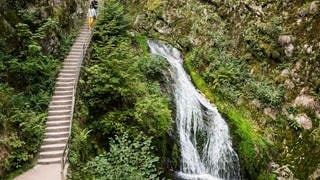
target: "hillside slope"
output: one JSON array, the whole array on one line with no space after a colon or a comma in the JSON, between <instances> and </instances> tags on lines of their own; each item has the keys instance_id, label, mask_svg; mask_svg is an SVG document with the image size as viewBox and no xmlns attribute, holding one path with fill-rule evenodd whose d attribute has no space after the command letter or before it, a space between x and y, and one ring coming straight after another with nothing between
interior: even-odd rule
<instances>
[{"instance_id":1,"label":"hillside slope","mask_svg":"<svg viewBox=\"0 0 320 180\"><path fill-rule=\"evenodd\" d=\"M320 5L318 1L283 1L261 0L254 1L210 0L188 0L164 1L160 0L138 1L125 1L135 19L135 30L151 38L166 40L183 51L191 74L194 81L203 90L201 78L206 83L208 92L203 92L213 100L228 119L235 143L242 162L242 174L251 179L264 178L267 173L269 177L280 176L285 176L286 178L313 179L319 178L320 154L320 129L319 125L320 115L320 38L319 34L320 28Z\"/></svg>"}]
</instances>

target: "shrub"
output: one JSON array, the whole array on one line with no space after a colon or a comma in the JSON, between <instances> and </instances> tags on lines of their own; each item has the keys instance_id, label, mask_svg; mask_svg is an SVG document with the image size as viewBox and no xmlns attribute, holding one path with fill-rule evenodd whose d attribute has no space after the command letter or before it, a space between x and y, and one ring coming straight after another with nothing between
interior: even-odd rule
<instances>
[{"instance_id":1,"label":"shrub","mask_svg":"<svg viewBox=\"0 0 320 180\"><path fill-rule=\"evenodd\" d=\"M116 136L115 140L111 140L110 145L110 150L108 153L102 154L96 157L90 161L86 164L82 171L88 179L88 177L94 179L154 179L158 176L156 166L155 166L159 159L159 158L152 154L153 148L151 145L151 138L145 138L140 134L131 140L127 131L121 136Z\"/></svg>"},{"instance_id":2,"label":"shrub","mask_svg":"<svg viewBox=\"0 0 320 180\"><path fill-rule=\"evenodd\" d=\"M245 88L247 91L249 96L250 96L257 99L261 102L269 106L275 107L279 107L283 102L284 98L284 88L282 85L276 86L275 86L270 83L266 82L262 82L250 81Z\"/></svg>"}]
</instances>

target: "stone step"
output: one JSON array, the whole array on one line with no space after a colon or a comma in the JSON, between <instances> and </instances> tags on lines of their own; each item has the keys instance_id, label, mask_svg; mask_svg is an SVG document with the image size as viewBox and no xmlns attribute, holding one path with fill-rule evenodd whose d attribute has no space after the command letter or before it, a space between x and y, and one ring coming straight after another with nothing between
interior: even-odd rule
<instances>
[{"instance_id":1,"label":"stone step","mask_svg":"<svg viewBox=\"0 0 320 180\"><path fill-rule=\"evenodd\" d=\"M54 144L58 144L67 143L68 139L68 136L64 136L66 137L54 138L48 138L44 139L43 144L44 145Z\"/></svg>"},{"instance_id":2,"label":"stone step","mask_svg":"<svg viewBox=\"0 0 320 180\"><path fill-rule=\"evenodd\" d=\"M62 101L63 100L59 101L52 101L51 100L50 105L72 105L72 100L68 100Z\"/></svg>"},{"instance_id":3,"label":"stone step","mask_svg":"<svg viewBox=\"0 0 320 180\"><path fill-rule=\"evenodd\" d=\"M46 122L47 127L51 127L62 126L69 126L70 124L70 119L68 120L55 121L51 120Z\"/></svg>"},{"instance_id":4,"label":"stone step","mask_svg":"<svg viewBox=\"0 0 320 180\"><path fill-rule=\"evenodd\" d=\"M62 70L64 69L60 70L60 73L74 73L74 75L77 71L77 69L68 70L70 69Z\"/></svg>"},{"instance_id":5,"label":"stone step","mask_svg":"<svg viewBox=\"0 0 320 180\"><path fill-rule=\"evenodd\" d=\"M51 110L55 111L60 110L71 110L72 107L71 104L69 105L50 105L49 108L49 112Z\"/></svg>"},{"instance_id":6,"label":"stone step","mask_svg":"<svg viewBox=\"0 0 320 180\"><path fill-rule=\"evenodd\" d=\"M82 56L81 52L80 54L76 54L75 56L75 54L71 54L70 56L70 54L66 57L64 61L73 60L75 60L80 61L80 60Z\"/></svg>"},{"instance_id":7,"label":"stone step","mask_svg":"<svg viewBox=\"0 0 320 180\"><path fill-rule=\"evenodd\" d=\"M72 97L74 96L70 95L63 95L59 96L61 95L58 96L54 95L56 96L52 96L52 101L68 100L72 100Z\"/></svg>"},{"instance_id":8,"label":"stone step","mask_svg":"<svg viewBox=\"0 0 320 180\"><path fill-rule=\"evenodd\" d=\"M68 137L69 136L69 132L67 131L63 132L46 132L45 134L45 138L59 138Z\"/></svg>"},{"instance_id":9,"label":"stone step","mask_svg":"<svg viewBox=\"0 0 320 180\"><path fill-rule=\"evenodd\" d=\"M88 40L84 39L76 39L75 42L77 44L82 44L87 43Z\"/></svg>"},{"instance_id":10,"label":"stone step","mask_svg":"<svg viewBox=\"0 0 320 180\"><path fill-rule=\"evenodd\" d=\"M55 91L54 94L54 96L62 96L73 95L73 91Z\"/></svg>"},{"instance_id":11,"label":"stone step","mask_svg":"<svg viewBox=\"0 0 320 180\"><path fill-rule=\"evenodd\" d=\"M39 157L40 159L51 158L59 158L61 159L63 154L63 150L58 150L56 151L40 152Z\"/></svg>"},{"instance_id":12,"label":"stone step","mask_svg":"<svg viewBox=\"0 0 320 180\"><path fill-rule=\"evenodd\" d=\"M40 149L40 152L50 151L63 150L65 149L66 143L59 143L61 144L56 144L42 145Z\"/></svg>"},{"instance_id":13,"label":"stone step","mask_svg":"<svg viewBox=\"0 0 320 180\"><path fill-rule=\"evenodd\" d=\"M79 55L69 55L65 58L64 62L68 61L66 60L80 61L80 57L82 56Z\"/></svg>"},{"instance_id":14,"label":"stone step","mask_svg":"<svg viewBox=\"0 0 320 180\"><path fill-rule=\"evenodd\" d=\"M60 73L58 77L59 78L76 78L77 74L75 73Z\"/></svg>"},{"instance_id":15,"label":"stone step","mask_svg":"<svg viewBox=\"0 0 320 180\"><path fill-rule=\"evenodd\" d=\"M64 72L59 73L58 78L76 78L77 76L77 71L72 71L74 72L66 72L68 73Z\"/></svg>"},{"instance_id":16,"label":"stone step","mask_svg":"<svg viewBox=\"0 0 320 180\"><path fill-rule=\"evenodd\" d=\"M67 85L67 87L75 85L74 84L74 82L67 82L57 81L56 83L56 87L62 87L60 86L66 87Z\"/></svg>"},{"instance_id":17,"label":"stone step","mask_svg":"<svg viewBox=\"0 0 320 180\"><path fill-rule=\"evenodd\" d=\"M68 126L54 126L50 127L46 127L45 129L45 132L60 132L69 131L70 127Z\"/></svg>"},{"instance_id":18,"label":"stone step","mask_svg":"<svg viewBox=\"0 0 320 180\"><path fill-rule=\"evenodd\" d=\"M47 117L47 121L69 121L71 117L70 113L69 115L63 115L49 116Z\"/></svg>"},{"instance_id":19,"label":"stone step","mask_svg":"<svg viewBox=\"0 0 320 180\"><path fill-rule=\"evenodd\" d=\"M70 50L69 55L82 55L82 52L78 51L71 51Z\"/></svg>"},{"instance_id":20,"label":"stone step","mask_svg":"<svg viewBox=\"0 0 320 180\"><path fill-rule=\"evenodd\" d=\"M80 61L77 60L76 62L71 61L67 61L63 62L63 65L66 66L66 65L69 66L69 65L74 66L78 66Z\"/></svg>"},{"instance_id":21,"label":"stone step","mask_svg":"<svg viewBox=\"0 0 320 180\"><path fill-rule=\"evenodd\" d=\"M83 52L83 45L81 46L76 46L72 48L70 52Z\"/></svg>"},{"instance_id":22,"label":"stone step","mask_svg":"<svg viewBox=\"0 0 320 180\"><path fill-rule=\"evenodd\" d=\"M80 66L65 66L64 65L63 70L73 70L77 71L79 67Z\"/></svg>"},{"instance_id":23,"label":"stone step","mask_svg":"<svg viewBox=\"0 0 320 180\"><path fill-rule=\"evenodd\" d=\"M55 92L58 91L73 91L73 87L74 89L73 85L71 86L61 86L55 87Z\"/></svg>"},{"instance_id":24,"label":"stone step","mask_svg":"<svg viewBox=\"0 0 320 180\"><path fill-rule=\"evenodd\" d=\"M58 77L57 80L59 82L72 82L76 79L75 78L63 77L62 77Z\"/></svg>"},{"instance_id":25,"label":"stone step","mask_svg":"<svg viewBox=\"0 0 320 180\"><path fill-rule=\"evenodd\" d=\"M49 116L65 115L70 115L71 111L71 109L66 109L68 110L49 110L48 115Z\"/></svg>"},{"instance_id":26,"label":"stone step","mask_svg":"<svg viewBox=\"0 0 320 180\"><path fill-rule=\"evenodd\" d=\"M65 63L63 66L63 67L68 66L73 66L77 67L80 66L80 62L82 61L76 60L65 60L66 65ZM62 70L61 68L60 73Z\"/></svg>"},{"instance_id":27,"label":"stone step","mask_svg":"<svg viewBox=\"0 0 320 180\"><path fill-rule=\"evenodd\" d=\"M42 158L38 159L38 162L36 163L45 165L48 164L54 164L61 163L61 157L57 158Z\"/></svg>"}]
</instances>

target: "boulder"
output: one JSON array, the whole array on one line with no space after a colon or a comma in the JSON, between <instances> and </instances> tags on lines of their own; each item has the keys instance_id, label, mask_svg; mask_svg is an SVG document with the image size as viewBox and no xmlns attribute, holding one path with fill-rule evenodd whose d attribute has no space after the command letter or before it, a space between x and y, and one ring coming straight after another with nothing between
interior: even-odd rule
<instances>
[{"instance_id":1,"label":"boulder","mask_svg":"<svg viewBox=\"0 0 320 180\"><path fill-rule=\"evenodd\" d=\"M290 74L289 70L288 69L284 69L284 71L283 69L280 76L284 78L288 78Z\"/></svg>"},{"instance_id":2,"label":"boulder","mask_svg":"<svg viewBox=\"0 0 320 180\"><path fill-rule=\"evenodd\" d=\"M277 169L273 171L276 175L277 173L277 180L293 180L295 179L294 176L293 172L289 169L289 165L285 165L280 167L279 166L280 165L275 165L273 166L278 167L280 168L277 168Z\"/></svg>"},{"instance_id":3,"label":"boulder","mask_svg":"<svg viewBox=\"0 0 320 180\"><path fill-rule=\"evenodd\" d=\"M251 101L251 105L252 105L257 108L261 108L261 102L260 104L259 100L255 99Z\"/></svg>"},{"instance_id":4,"label":"boulder","mask_svg":"<svg viewBox=\"0 0 320 180\"><path fill-rule=\"evenodd\" d=\"M286 81L285 79L284 85L286 89L293 90L295 86L293 82L291 80L287 79Z\"/></svg>"},{"instance_id":5,"label":"boulder","mask_svg":"<svg viewBox=\"0 0 320 180\"><path fill-rule=\"evenodd\" d=\"M268 107L269 108L265 108L263 112L265 112L263 113L274 120L276 119L276 114L272 109Z\"/></svg>"},{"instance_id":6,"label":"boulder","mask_svg":"<svg viewBox=\"0 0 320 180\"><path fill-rule=\"evenodd\" d=\"M294 41L294 39L292 35L280 35L278 39L278 43L282 45L282 46L286 46L290 44Z\"/></svg>"},{"instance_id":7,"label":"boulder","mask_svg":"<svg viewBox=\"0 0 320 180\"><path fill-rule=\"evenodd\" d=\"M314 48L310 45L306 44L304 46L304 50L307 54L311 54L312 52L312 48Z\"/></svg>"},{"instance_id":8,"label":"boulder","mask_svg":"<svg viewBox=\"0 0 320 180\"><path fill-rule=\"evenodd\" d=\"M317 110L319 108L319 104L316 102L315 98L309 95L301 94L303 95L298 96L294 101L294 106L300 106L308 108L315 110Z\"/></svg>"},{"instance_id":9,"label":"boulder","mask_svg":"<svg viewBox=\"0 0 320 180\"><path fill-rule=\"evenodd\" d=\"M310 175L308 179L311 180L319 180L320 178L320 164L319 164L317 169Z\"/></svg>"},{"instance_id":10,"label":"boulder","mask_svg":"<svg viewBox=\"0 0 320 180\"><path fill-rule=\"evenodd\" d=\"M300 114L298 115L294 118L300 127L306 130L308 130L312 129L312 122L310 118L305 114Z\"/></svg>"},{"instance_id":11,"label":"boulder","mask_svg":"<svg viewBox=\"0 0 320 180\"><path fill-rule=\"evenodd\" d=\"M295 46L294 48L293 44L288 44L290 45L285 46L285 53L287 57L292 57L294 50Z\"/></svg>"},{"instance_id":12,"label":"boulder","mask_svg":"<svg viewBox=\"0 0 320 180\"><path fill-rule=\"evenodd\" d=\"M315 1L311 2L309 9L310 13L313 14L317 14L319 11L319 1Z\"/></svg>"}]
</instances>

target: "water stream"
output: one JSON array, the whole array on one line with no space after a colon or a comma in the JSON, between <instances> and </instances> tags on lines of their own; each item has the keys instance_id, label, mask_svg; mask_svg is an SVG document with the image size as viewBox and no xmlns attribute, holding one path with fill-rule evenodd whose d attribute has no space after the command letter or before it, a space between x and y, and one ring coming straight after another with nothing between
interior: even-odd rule
<instances>
[{"instance_id":1,"label":"water stream","mask_svg":"<svg viewBox=\"0 0 320 180\"><path fill-rule=\"evenodd\" d=\"M151 53L155 55L160 55L167 59L171 65L173 70L174 88L174 92L176 104L176 121L181 151L181 166L177 176L182 179L188 179L193 180L195 179L202 180L225 179L230 180L241 179L239 162L238 157L232 147L232 143L229 136L228 126L219 113L216 107L213 107L210 103L204 96L200 94L190 81L189 77L182 67L183 60L179 51L178 50L163 42L149 40L148 43Z\"/></svg>"}]
</instances>

